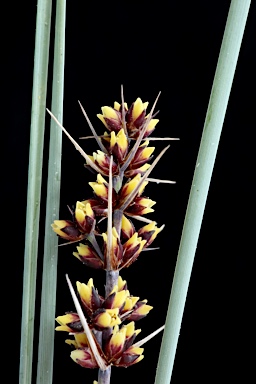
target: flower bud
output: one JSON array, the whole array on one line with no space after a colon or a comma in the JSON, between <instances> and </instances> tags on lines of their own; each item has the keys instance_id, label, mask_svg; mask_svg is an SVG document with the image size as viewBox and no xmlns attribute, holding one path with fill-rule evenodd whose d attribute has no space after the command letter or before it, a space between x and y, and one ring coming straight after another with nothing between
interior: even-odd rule
<instances>
[{"instance_id":1,"label":"flower bud","mask_svg":"<svg viewBox=\"0 0 256 384\"><path fill-rule=\"evenodd\" d=\"M124 201L125 198L130 195L133 190L138 186L141 181L141 175L139 174L137 174L134 178L125 183L120 193L120 199L119 197L120 202ZM147 181L144 181L141 185L138 191L138 195L140 195L141 194L148 183Z\"/></svg>"},{"instance_id":2,"label":"flower bud","mask_svg":"<svg viewBox=\"0 0 256 384\"><path fill-rule=\"evenodd\" d=\"M56 319L56 320L60 325L55 328L55 330L60 331L64 331L73 333L82 332L83 332L83 328L79 317L77 313L68 313L60 317L59 315Z\"/></svg>"},{"instance_id":3,"label":"flower bud","mask_svg":"<svg viewBox=\"0 0 256 384\"><path fill-rule=\"evenodd\" d=\"M116 365L124 367L127 367L139 362L140 361L145 357L142 354L144 350L144 349L138 347L132 346L126 350L122 355L120 360L119 361Z\"/></svg>"},{"instance_id":4,"label":"flower bud","mask_svg":"<svg viewBox=\"0 0 256 384\"><path fill-rule=\"evenodd\" d=\"M133 127L138 128L143 124L145 117L146 113L146 109L148 105L148 102L144 103L142 101L140 98L136 98L138 99L133 103L132 104L128 111L126 115L126 120L130 131L134 130L132 129Z\"/></svg>"},{"instance_id":5,"label":"flower bud","mask_svg":"<svg viewBox=\"0 0 256 384\"><path fill-rule=\"evenodd\" d=\"M89 267L96 269L102 269L104 268L104 264L102 260L98 255L89 245L85 245L81 243L77 247L77 251L79 252L73 252L73 255L79 259L84 264Z\"/></svg>"},{"instance_id":6,"label":"flower bud","mask_svg":"<svg viewBox=\"0 0 256 384\"><path fill-rule=\"evenodd\" d=\"M105 348L105 352L107 356L108 360L115 359L119 358L121 355L123 351L124 345L126 338L126 329L127 328L123 327L119 330L118 326L116 326L113 330L112 335Z\"/></svg>"},{"instance_id":7,"label":"flower bud","mask_svg":"<svg viewBox=\"0 0 256 384\"><path fill-rule=\"evenodd\" d=\"M102 112L102 114L97 114L97 117L102 121L105 126L109 131L113 131L118 132L122 127L122 123L121 116L120 112L113 108L111 107L105 106L101 108Z\"/></svg>"},{"instance_id":8,"label":"flower bud","mask_svg":"<svg viewBox=\"0 0 256 384\"><path fill-rule=\"evenodd\" d=\"M73 241L82 240L84 237L83 233L82 235L81 233L77 227L76 223L73 222L69 220L55 220L53 224L51 225L54 232L62 238L66 240Z\"/></svg>"},{"instance_id":9,"label":"flower bud","mask_svg":"<svg viewBox=\"0 0 256 384\"><path fill-rule=\"evenodd\" d=\"M155 147L148 147L149 141L150 140L147 140L141 144L135 154L129 166L129 169L135 169L141 166L151 159L151 156L155 149Z\"/></svg>"},{"instance_id":10,"label":"flower bud","mask_svg":"<svg viewBox=\"0 0 256 384\"><path fill-rule=\"evenodd\" d=\"M119 310L120 311L124 306L129 293L130 292L126 290L116 291L118 290L118 286L116 285L110 294L106 299L104 303L104 308L110 309L113 308L118 308Z\"/></svg>"},{"instance_id":11,"label":"flower bud","mask_svg":"<svg viewBox=\"0 0 256 384\"><path fill-rule=\"evenodd\" d=\"M135 305L132 313L127 318L128 320L133 321L137 321L145 317L149 312L149 311L153 309L153 307L149 305L145 304L147 303L147 300L141 300L143 301L138 301Z\"/></svg>"},{"instance_id":12,"label":"flower bud","mask_svg":"<svg viewBox=\"0 0 256 384\"><path fill-rule=\"evenodd\" d=\"M127 240L132 237L132 236L135 232L135 228L132 222L127 218L123 215L122 218L121 227L121 231L122 239Z\"/></svg>"},{"instance_id":13,"label":"flower bud","mask_svg":"<svg viewBox=\"0 0 256 384\"><path fill-rule=\"evenodd\" d=\"M154 212L154 209L151 208L156 202L150 199L143 197L136 197L134 200L133 204L131 204L126 208L125 213L129 216L138 216L153 212Z\"/></svg>"},{"instance_id":14,"label":"flower bud","mask_svg":"<svg viewBox=\"0 0 256 384\"><path fill-rule=\"evenodd\" d=\"M107 185L108 185L107 181L99 174L97 176L97 182L90 182L88 183L92 188L96 196L100 198L101 200L106 201L108 200L108 189Z\"/></svg>"},{"instance_id":15,"label":"flower bud","mask_svg":"<svg viewBox=\"0 0 256 384\"><path fill-rule=\"evenodd\" d=\"M132 178L138 174L143 175L144 175L145 172L150 168L150 164L147 163L142 166L138 168L134 169L127 169L124 174L125 174L125 177L130 178Z\"/></svg>"},{"instance_id":16,"label":"flower bud","mask_svg":"<svg viewBox=\"0 0 256 384\"><path fill-rule=\"evenodd\" d=\"M126 135L125 134L123 129L122 129L116 134L113 130L111 133L110 137L110 141L109 152L113 154L115 156L119 163L122 162L127 154L128 150L128 140Z\"/></svg>"},{"instance_id":17,"label":"flower bud","mask_svg":"<svg viewBox=\"0 0 256 384\"><path fill-rule=\"evenodd\" d=\"M71 356L72 360L79 364L81 366L85 368L98 368L98 365L96 361L90 348L88 347L86 347L82 349L77 349L71 352Z\"/></svg>"},{"instance_id":18,"label":"flower bud","mask_svg":"<svg viewBox=\"0 0 256 384\"><path fill-rule=\"evenodd\" d=\"M161 226L159 229L156 225L156 222L152 221L152 222L141 228L138 232L139 236L141 236L145 241L146 239L146 245L144 246L149 246L154 240L158 234L159 233L161 232L164 227L165 226Z\"/></svg>"},{"instance_id":19,"label":"flower bud","mask_svg":"<svg viewBox=\"0 0 256 384\"><path fill-rule=\"evenodd\" d=\"M110 157L103 152L99 150L96 151L98 152L93 152L93 156L89 156L92 161L98 166L104 175L108 176L109 175ZM115 174L117 170L117 165L113 160L112 165L112 174Z\"/></svg>"},{"instance_id":20,"label":"flower bud","mask_svg":"<svg viewBox=\"0 0 256 384\"><path fill-rule=\"evenodd\" d=\"M75 218L79 228L83 233L88 234L92 231L95 225L95 223L94 214L92 209L90 203L83 204L85 203L83 202L77 201L76 205L75 214Z\"/></svg>"},{"instance_id":21,"label":"flower bud","mask_svg":"<svg viewBox=\"0 0 256 384\"><path fill-rule=\"evenodd\" d=\"M84 334L86 333L76 333L78 334L74 334L74 336L75 340L71 340L69 339L65 340L66 343L73 346L73 347L77 349L78 348L83 348L88 347L88 340L86 335Z\"/></svg>"},{"instance_id":22,"label":"flower bud","mask_svg":"<svg viewBox=\"0 0 256 384\"><path fill-rule=\"evenodd\" d=\"M113 227L112 230L111 237L112 235L111 244L111 248L112 249L108 250L108 237L107 233L102 233L102 235L104 243L104 253L105 263L108 263L107 259L108 253L109 252L111 260L109 261L112 269L114 270L118 269L118 267L122 258L122 246L117 232L115 227Z\"/></svg>"},{"instance_id":23,"label":"flower bud","mask_svg":"<svg viewBox=\"0 0 256 384\"><path fill-rule=\"evenodd\" d=\"M77 281L77 289L80 296L81 301L88 315L91 316L93 312L99 308L102 304L104 300L103 299L98 293L95 289L93 284L93 280L94 279L90 278L87 284L83 283L81 283Z\"/></svg>"},{"instance_id":24,"label":"flower bud","mask_svg":"<svg viewBox=\"0 0 256 384\"><path fill-rule=\"evenodd\" d=\"M131 265L138 257L144 246L146 242L146 240L142 240L141 237L138 237L138 233L136 231L131 238L123 245L123 256L121 266L123 267L127 267Z\"/></svg>"}]
</instances>

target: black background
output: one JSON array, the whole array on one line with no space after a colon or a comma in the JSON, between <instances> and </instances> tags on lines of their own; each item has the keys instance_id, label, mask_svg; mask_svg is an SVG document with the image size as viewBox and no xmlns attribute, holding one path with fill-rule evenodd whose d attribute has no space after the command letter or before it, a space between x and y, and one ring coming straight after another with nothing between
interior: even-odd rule
<instances>
[{"instance_id":1,"label":"black background","mask_svg":"<svg viewBox=\"0 0 256 384\"><path fill-rule=\"evenodd\" d=\"M103 133L103 126L96 116L102 105L113 105L115 100L120 102L120 86L124 86L125 101L130 105L138 96L151 104L161 90L158 106L160 120L154 135L178 137L180 141L171 142L171 146L153 172L152 177L175 180L175 185L149 185L146 190L149 197L157 201L155 212L147 216L166 226L154 243L160 250L142 254L136 263L122 273L132 294L148 301L155 309L136 326L143 329L140 337L144 337L164 323L183 223L206 111L230 2L222 0L193 2L186 1L90 2L67 2L64 109L64 126L76 140L91 133L77 103L80 99L98 133ZM255 122L255 49L256 7L253 1L250 11L217 155L189 288L172 378L172 384L194 381L198 383L219 382L252 382L255 375L250 362L253 330L250 326L253 304L251 272L255 255L252 208L255 194L254 138ZM28 157L36 16L36 1L16 3L14 9L6 9L6 17L10 19L3 40L4 54L2 77L4 106L2 113L4 134L2 168L5 180L2 184L5 234L4 268L11 284L9 303L13 304L8 321L12 323L8 342L15 378L13 382L18 382L18 370L27 182ZM84 160L65 136L63 142L61 199L60 218L70 218L66 206L90 196L89 182L95 178L83 168ZM73 284L78 280L85 282L92 276L98 289L103 293L104 273L87 269L72 256L74 246L60 248L58 265L57 316L74 309L65 280L67 272ZM69 358L69 348L64 342L66 334L58 333L55 338L56 352L53 383L90 383L98 376L96 371L82 369ZM127 370L114 368L111 382L138 382L153 383L161 340L160 334L145 345L145 360ZM44 160L38 265L38 291L41 287L47 166L47 160ZM47 107L51 106L51 86L54 37L52 33L51 42ZM39 324L40 296L39 292L36 305L35 338L35 367ZM45 146L45 159L48 149L50 118L46 115ZM79 142L89 154L97 148L96 142ZM156 155L167 143L156 142ZM53 2L52 31L54 27L55 2Z\"/></svg>"}]
</instances>

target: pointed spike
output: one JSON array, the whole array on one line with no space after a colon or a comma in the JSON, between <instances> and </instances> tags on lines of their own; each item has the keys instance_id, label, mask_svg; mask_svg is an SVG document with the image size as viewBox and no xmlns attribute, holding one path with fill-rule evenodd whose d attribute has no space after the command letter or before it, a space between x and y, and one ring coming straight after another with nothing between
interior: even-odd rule
<instances>
[{"instance_id":1,"label":"pointed spike","mask_svg":"<svg viewBox=\"0 0 256 384\"><path fill-rule=\"evenodd\" d=\"M126 160L119 171L123 172L126 170L135 154L137 150L140 145L149 123L153 113L155 107L161 93L160 91L155 101L147 118L141 131L139 136L136 141L135 144L129 153Z\"/></svg>"},{"instance_id":2,"label":"pointed spike","mask_svg":"<svg viewBox=\"0 0 256 384\"><path fill-rule=\"evenodd\" d=\"M72 209L67 205L67 207L73 218L74 214L74 213Z\"/></svg>"},{"instance_id":3,"label":"pointed spike","mask_svg":"<svg viewBox=\"0 0 256 384\"><path fill-rule=\"evenodd\" d=\"M170 146L169 144L168 146L163 149L151 165L150 167L145 173L141 179L140 182L127 198L119 209L123 211L125 210L135 197L139 190L142 184L146 179L153 169L163 155Z\"/></svg>"},{"instance_id":4,"label":"pointed spike","mask_svg":"<svg viewBox=\"0 0 256 384\"><path fill-rule=\"evenodd\" d=\"M81 136L83 137L79 137L79 139L95 139L95 136ZM104 138L104 135L98 135L97 137L102 138L100 137Z\"/></svg>"},{"instance_id":5,"label":"pointed spike","mask_svg":"<svg viewBox=\"0 0 256 384\"><path fill-rule=\"evenodd\" d=\"M67 136L73 144L75 147L80 153L91 167L99 173L101 173L100 167L99 169L96 164L94 164L87 154L83 151L83 150L79 145L66 130L52 113L46 108L47 111L50 115L55 121Z\"/></svg>"},{"instance_id":6,"label":"pointed spike","mask_svg":"<svg viewBox=\"0 0 256 384\"><path fill-rule=\"evenodd\" d=\"M157 250L161 248L159 247L153 247L155 248L151 247L153 248L146 248L142 249L142 252L149 251Z\"/></svg>"},{"instance_id":7,"label":"pointed spike","mask_svg":"<svg viewBox=\"0 0 256 384\"><path fill-rule=\"evenodd\" d=\"M66 273L66 278L70 291L72 298L78 314L81 322L84 329L84 333L86 334L91 350L95 359L101 370L106 370L107 366L102 358L99 353L93 336L91 331L89 327L83 312L77 297L67 274Z\"/></svg>"},{"instance_id":8,"label":"pointed spike","mask_svg":"<svg viewBox=\"0 0 256 384\"><path fill-rule=\"evenodd\" d=\"M84 109L79 100L78 101L78 102L83 113L91 130L93 134L93 137L96 139L97 143L102 151L105 153L107 153L106 149L103 145L99 138L99 137L96 132L89 118Z\"/></svg>"},{"instance_id":9,"label":"pointed spike","mask_svg":"<svg viewBox=\"0 0 256 384\"><path fill-rule=\"evenodd\" d=\"M99 257L103 260L104 260L104 257L99 246L94 233L92 231L87 237L87 239L91 244Z\"/></svg>"},{"instance_id":10,"label":"pointed spike","mask_svg":"<svg viewBox=\"0 0 256 384\"><path fill-rule=\"evenodd\" d=\"M79 139L93 139L96 137L92 136L87 136L83 137L79 137ZM100 137L99 135L98 137Z\"/></svg>"},{"instance_id":11,"label":"pointed spike","mask_svg":"<svg viewBox=\"0 0 256 384\"><path fill-rule=\"evenodd\" d=\"M156 182L157 184L162 183L176 184L176 181L165 180L150 178L146 178L146 181L152 182Z\"/></svg>"},{"instance_id":12,"label":"pointed spike","mask_svg":"<svg viewBox=\"0 0 256 384\"><path fill-rule=\"evenodd\" d=\"M111 270L111 262L112 242L112 169L113 157L111 154L110 158L109 173L109 177L108 196L108 214L107 233L107 251L106 260L107 270Z\"/></svg>"},{"instance_id":13,"label":"pointed spike","mask_svg":"<svg viewBox=\"0 0 256 384\"><path fill-rule=\"evenodd\" d=\"M155 331L143 339L134 344L133 343L133 347L139 347L146 343L148 341L159 333L163 330L165 326L163 324L163 326L159 328Z\"/></svg>"},{"instance_id":14,"label":"pointed spike","mask_svg":"<svg viewBox=\"0 0 256 384\"><path fill-rule=\"evenodd\" d=\"M122 116L122 125L126 136L128 137L127 129L125 119L125 111L124 100L123 85L121 85L121 100Z\"/></svg>"},{"instance_id":15,"label":"pointed spike","mask_svg":"<svg viewBox=\"0 0 256 384\"><path fill-rule=\"evenodd\" d=\"M59 247L67 245L72 244L79 242L80 242L84 239L82 238L78 240L77 240L64 243L58 245Z\"/></svg>"},{"instance_id":16,"label":"pointed spike","mask_svg":"<svg viewBox=\"0 0 256 384\"><path fill-rule=\"evenodd\" d=\"M158 141L173 140L180 140L180 138L162 137L164 138L158 137L147 137L147 140L152 141Z\"/></svg>"},{"instance_id":17,"label":"pointed spike","mask_svg":"<svg viewBox=\"0 0 256 384\"><path fill-rule=\"evenodd\" d=\"M136 220L148 223L151 223L152 221L156 222L154 221L156 220L151 220L145 217L141 216L132 215L132 217L131 215L132 219L136 219ZM126 213L127 217L128 216L130 215ZM156 223L157 225L157 222Z\"/></svg>"}]
</instances>

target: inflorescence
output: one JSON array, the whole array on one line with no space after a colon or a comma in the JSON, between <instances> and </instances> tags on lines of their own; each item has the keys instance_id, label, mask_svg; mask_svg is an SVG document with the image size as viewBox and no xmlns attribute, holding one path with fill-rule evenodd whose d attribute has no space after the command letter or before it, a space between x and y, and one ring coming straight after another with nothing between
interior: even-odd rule
<instances>
[{"instance_id":1,"label":"inflorescence","mask_svg":"<svg viewBox=\"0 0 256 384\"><path fill-rule=\"evenodd\" d=\"M79 282L76 283L80 308L82 315L76 312L69 312L56 318L58 325L55 330L68 332L74 338L65 341L72 347L71 358L82 367L105 369L111 366L127 367L141 361L143 357L141 343L133 343L140 330L135 328L135 322L146 316L152 308L146 301L131 295L125 282L119 274L120 270L133 264L141 253L148 248L165 226L158 227L156 222L143 216L154 211L155 202L145 195L145 188L150 180L148 176L168 147L160 153L152 164L149 163L155 148L149 145L150 141L149 137L154 130L159 120L153 117L155 103L150 113L146 113L148 103L139 98L128 108L127 103L114 103L114 107L104 106L101 114L97 115L106 128L106 132L101 136L97 136L82 106L81 107L100 148L91 155L87 155L62 127L86 160L85 166L95 174L95 180L88 183L92 189L92 196L85 200L76 202L75 210L71 210L71 220L55 220L52 226L53 231L68 243L77 243L76 250L73 255L85 265L95 269L102 269L106 271L105 295L101 296L90 278L87 284ZM136 229L132 219L144 222L144 225ZM100 229L105 218L107 223L105 230Z\"/></svg>"}]
</instances>

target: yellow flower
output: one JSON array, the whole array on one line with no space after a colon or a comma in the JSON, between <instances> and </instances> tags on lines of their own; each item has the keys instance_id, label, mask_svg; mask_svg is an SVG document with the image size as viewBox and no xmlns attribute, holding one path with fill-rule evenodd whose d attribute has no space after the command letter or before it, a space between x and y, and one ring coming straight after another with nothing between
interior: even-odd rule
<instances>
[{"instance_id":1,"label":"yellow flower","mask_svg":"<svg viewBox=\"0 0 256 384\"><path fill-rule=\"evenodd\" d=\"M80 296L81 300L87 307L92 308L92 288L94 287L92 278L90 278L87 284L83 283L80 283L78 280L77 283L76 282L78 292Z\"/></svg>"},{"instance_id":2,"label":"yellow flower","mask_svg":"<svg viewBox=\"0 0 256 384\"><path fill-rule=\"evenodd\" d=\"M102 329L115 326L121 324L121 320L119 316L119 309L117 308L110 309L100 308L99 310L95 312L93 320L95 325L100 329Z\"/></svg>"},{"instance_id":3,"label":"yellow flower","mask_svg":"<svg viewBox=\"0 0 256 384\"><path fill-rule=\"evenodd\" d=\"M146 243L146 240L142 240L142 238L138 237L138 233L136 231L131 238L124 243L123 248L123 253L122 262L120 266L120 268L127 267L131 265L138 257L143 248Z\"/></svg>"},{"instance_id":4,"label":"yellow flower","mask_svg":"<svg viewBox=\"0 0 256 384\"><path fill-rule=\"evenodd\" d=\"M123 201L126 197L130 195L133 190L138 186L141 181L141 176L142 175L138 174L129 181L125 183L120 193L120 201ZM147 181L143 181L138 191L138 195L141 195L145 188L148 183Z\"/></svg>"},{"instance_id":5,"label":"yellow flower","mask_svg":"<svg viewBox=\"0 0 256 384\"><path fill-rule=\"evenodd\" d=\"M138 216L153 212L155 211L151 207L156 204L156 202L150 199L143 197L136 197L133 202L133 204L131 204L126 208L125 213L129 216Z\"/></svg>"},{"instance_id":6,"label":"yellow flower","mask_svg":"<svg viewBox=\"0 0 256 384\"><path fill-rule=\"evenodd\" d=\"M55 220L51 225L54 232L62 238L69 241L73 241L82 240L84 237L79 230L74 222L67 220Z\"/></svg>"},{"instance_id":7,"label":"yellow flower","mask_svg":"<svg viewBox=\"0 0 256 384\"><path fill-rule=\"evenodd\" d=\"M147 109L149 103L148 102L144 102L144 104L140 98L137 98L135 102L134 103L132 111L132 119L135 120Z\"/></svg>"},{"instance_id":8,"label":"yellow flower","mask_svg":"<svg viewBox=\"0 0 256 384\"><path fill-rule=\"evenodd\" d=\"M121 115L119 111L113 108L108 106L105 106L101 108L102 112L102 114L97 114L97 116L102 122L108 130L117 132L122 128L122 124Z\"/></svg>"},{"instance_id":9,"label":"yellow flower","mask_svg":"<svg viewBox=\"0 0 256 384\"><path fill-rule=\"evenodd\" d=\"M93 156L89 156L90 160L95 163L104 175L108 176L109 175L110 157L111 156L109 156L100 150L97 150L97 152L93 152ZM113 160L112 167L112 174L115 174L117 170L117 165ZM88 166L88 161L87 164Z\"/></svg>"},{"instance_id":10,"label":"yellow flower","mask_svg":"<svg viewBox=\"0 0 256 384\"><path fill-rule=\"evenodd\" d=\"M124 132L124 129L121 129L117 134L113 131L111 131L110 138L110 142L109 151L115 156L118 161L118 162L122 162L127 154L128 150L128 139Z\"/></svg>"},{"instance_id":11,"label":"yellow flower","mask_svg":"<svg viewBox=\"0 0 256 384\"><path fill-rule=\"evenodd\" d=\"M56 320L60 325L55 328L55 330L60 331L73 332L71 333L78 332L83 332L83 329L78 314L74 313L67 313L66 315L60 316L57 317Z\"/></svg>"},{"instance_id":12,"label":"yellow flower","mask_svg":"<svg viewBox=\"0 0 256 384\"><path fill-rule=\"evenodd\" d=\"M138 232L141 237L146 240L146 246L149 246L154 240L159 233L163 230L164 226L164 225L159 228L156 226L156 222L152 221L152 222L141 228Z\"/></svg>"},{"instance_id":13,"label":"yellow flower","mask_svg":"<svg viewBox=\"0 0 256 384\"><path fill-rule=\"evenodd\" d=\"M95 224L94 214L92 209L90 203L86 203L78 201L77 201L76 205L75 214L75 218L78 225L80 229L83 233L89 234L92 230Z\"/></svg>"},{"instance_id":14,"label":"yellow flower","mask_svg":"<svg viewBox=\"0 0 256 384\"><path fill-rule=\"evenodd\" d=\"M88 183L92 188L96 195L100 198L107 201L108 199L108 184L106 180L99 174L97 176L97 181L95 182L90 182Z\"/></svg>"},{"instance_id":15,"label":"yellow flower","mask_svg":"<svg viewBox=\"0 0 256 384\"><path fill-rule=\"evenodd\" d=\"M104 265L103 261L98 255L89 245L80 243L78 247L77 245L77 251L79 252L73 252L73 255L79 259L85 265L95 269L103 269Z\"/></svg>"}]
</instances>

